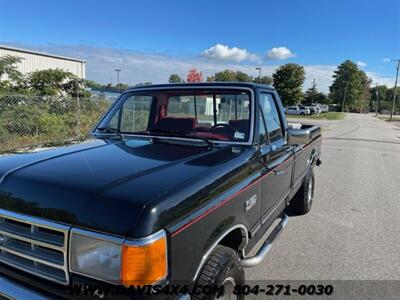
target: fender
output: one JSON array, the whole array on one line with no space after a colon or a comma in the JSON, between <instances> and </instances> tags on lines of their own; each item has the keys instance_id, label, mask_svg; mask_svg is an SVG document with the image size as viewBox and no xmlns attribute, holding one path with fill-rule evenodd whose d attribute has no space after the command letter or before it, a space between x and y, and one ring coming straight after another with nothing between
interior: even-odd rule
<instances>
[{"instance_id":1,"label":"fender","mask_svg":"<svg viewBox=\"0 0 400 300\"><path fill-rule=\"evenodd\" d=\"M242 249L242 255L244 258L244 250L248 243L249 238L248 237L248 230L246 226L242 224L238 224L231 227L219 236L214 242L204 255L203 255L201 260L196 270L195 274L193 278L193 282L195 282L202 268L210 255L217 245L230 233L236 229L241 229L243 235L244 232L245 242Z\"/></svg>"}]
</instances>

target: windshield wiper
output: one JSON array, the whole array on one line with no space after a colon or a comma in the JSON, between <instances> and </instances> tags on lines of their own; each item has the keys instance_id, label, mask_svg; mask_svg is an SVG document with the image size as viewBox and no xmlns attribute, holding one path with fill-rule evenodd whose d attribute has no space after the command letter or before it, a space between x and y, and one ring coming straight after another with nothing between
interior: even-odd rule
<instances>
[{"instance_id":1,"label":"windshield wiper","mask_svg":"<svg viewBox=\"0 0 400 300\"><path fill-rule=\"evenodd\" d=\"M163 134L163 136L163 138L167 138L170 137L171 139L176 138L182 137L187 138L195 139L200 140L206 143L208 147L212 148L214 144L211 141L211 140L204 137L202 137L192 133L186 133L178 131L168 130L162 129L164 130L157 129L152 131L154 132ZM166 135L164 135L164 134L168 134Z\"/></svg>"},{"instance_id":2,"label":"windshield wiper","mask_svg":"<svg viewBox=\"0 0 400 300\"><path fill-rule=\"evenodd\" d=\"M182 134L183 137L191 138L196 139L203 141L208 144L208 146L212 148L214 144L211 140L204 137L202 137L192 133L188 133L186 134Z\"/></svg>"},{"instance_id":3,"label":"windshield wiper","mask_svg":"<svg viewBox=\"0 0 400 300\"><path fill-rule=\"evenodd\" d=\"M95 130L97 130L108 133L113 133L117 135L121 140L125 138L124 137L122 133L119 129L111 127L99 127Z\"/></svg>"}]
</instances>

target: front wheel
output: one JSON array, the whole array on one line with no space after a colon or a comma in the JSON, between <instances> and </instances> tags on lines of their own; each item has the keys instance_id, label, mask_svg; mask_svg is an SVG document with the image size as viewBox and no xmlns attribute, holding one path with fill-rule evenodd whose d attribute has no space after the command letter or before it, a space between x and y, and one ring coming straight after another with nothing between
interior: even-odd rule
<instances>
[{"instance_id":1,"label":"front wheel","mask_svg":"<svg viewBox=\"0 0 400 300\"><path fill-rule=\"evenodd\" d=\"M308 213L311 209L313 201L314 193L315 180L313 168L311 167L304 179L302 185L291 201L288 208L297 214L302 215Z\"/></svg>"},{"instance_id":2,"label":"front wheel","mask_svg":"<svg viewBox=\"0 0 400 300\"><path fill-rule=\"evenodd\" d=\"M235 286L243 286L245 279L244 272L238 252L228 247L218 245L211 254L202 270L196 285L200 287L213 286L223 287L221 290L222 293L218 293L215 295L208 295L204 294L191 296L194 299L238 299L243 300L244 296L235 294Z\"/></svg>"}]
</instances>

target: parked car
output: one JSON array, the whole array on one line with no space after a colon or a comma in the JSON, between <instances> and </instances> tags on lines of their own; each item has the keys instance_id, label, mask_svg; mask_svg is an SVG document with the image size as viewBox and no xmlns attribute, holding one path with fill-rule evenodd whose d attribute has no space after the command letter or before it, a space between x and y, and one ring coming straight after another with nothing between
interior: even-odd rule
<instances>
[{"instance_id":1,"label":"parked car","mask_svg":"<svg viewBox=\"0 0 400 300\"><path fill-rule=\"evenodd\" d=\"M305 107L309 109L311 115L312 114L317 114L321 113L321 110L318 104L304 104Z\"/></svg>"},{"instance_id":2,"label":"parked car","mask_svg":"<svg viewBox=\"0 0 400 300\"><path fill-rule=\"evenodd\" d=\"M181 282L196 286L223 285L228 292L234 285L246 281L243 268L255 266L262 262L271 246L288 222L286 208L297 214L305 214L310 211L314 198L314 167L320 163L321 135L319 126L288 126L280 99L276 91L269 86L247 83L220 83L155 85L132 88L122 93L92 132L93 139L77 144L28 153L21 153L0 157L0 294L8 299L66 298L79 299L78 295L71 295L71 289L91 286L100 299L106 299L117 290L119 296L131 286L156 285L160 287ZM273 229L255 255L250 253L272 225ZM190 295L182 294L179 299L188 299ZM197 298L208 298L201 291Z\"/></svg>"},{"instance_id":3,"label":"parked car","mask_svg":"<svg viewBox=\"0 0 400 300\"><path fill-rule=\"evenodd\" d=\"M286 108L285 113L289 115L296 115L305 116L310 114L310 112L308 108L296 106L290 106Z\"/></svg>"},{"instance_id":4,"label":"parked car","mask_svg":"<svg viewBox=\"0 0 400 300\"><path fill-rule=\"evenodd\" d=\"M307 107L303 105L301 105L300 104L299 109L305 111L306 113L306 115L310 115L311 113L310 109Z\"/></svg>"}]
</instances>

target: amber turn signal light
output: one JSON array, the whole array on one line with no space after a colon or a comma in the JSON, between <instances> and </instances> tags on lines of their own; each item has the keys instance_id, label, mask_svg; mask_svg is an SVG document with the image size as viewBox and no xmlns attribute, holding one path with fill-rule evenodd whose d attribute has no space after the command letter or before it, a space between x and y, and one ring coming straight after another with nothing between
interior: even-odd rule
<instances>
[{"instance_id":1,"label":"amber turn signal light","mask_svg":"<svg viewBox=\"0 0 400 300\"><path fill-rule=\"evenodd\" d=\"M164 236L159 239L148 244L142 245L123 245L122 253L121 274L121 280L124 286L137 286L152 285L167 277L167 246L166 237Z\"/></svg>"}]
</instances>

